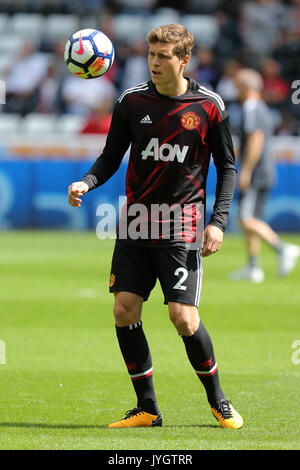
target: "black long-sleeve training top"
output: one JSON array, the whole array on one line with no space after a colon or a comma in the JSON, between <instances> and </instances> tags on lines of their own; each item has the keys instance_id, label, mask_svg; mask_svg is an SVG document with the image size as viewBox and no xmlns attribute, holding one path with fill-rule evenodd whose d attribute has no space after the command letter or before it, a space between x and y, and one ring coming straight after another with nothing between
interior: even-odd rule
<instances>
[{"instance_id":1,"label":"black long-sleeve training top","mask_svg":"<svg viewBox=\"0 0 300 470\"><path fill-rule=\"evenodd\" d=\"M217 171L216 196L212 214L209 223L225 231L236 180L236 166L228 116L220 96L189 78L189 86L185 94L175 97L169 97L158 93L152 81L145 82L123 92L115 104L110 128L103 152L95 162L82 180L88 184L90 190L98 187L106 182L118 169L125 154L131 144L126 180L127 212L134 204L140 204L149 209L154 205L166 204L170 207L176 205L187 208L202 203L205 208L206 183L211 154ZM152 217L149 211L148 218L150 223ZM191 210L190 214L194 217L195 211Z\"/></svg>"}]
</instances>

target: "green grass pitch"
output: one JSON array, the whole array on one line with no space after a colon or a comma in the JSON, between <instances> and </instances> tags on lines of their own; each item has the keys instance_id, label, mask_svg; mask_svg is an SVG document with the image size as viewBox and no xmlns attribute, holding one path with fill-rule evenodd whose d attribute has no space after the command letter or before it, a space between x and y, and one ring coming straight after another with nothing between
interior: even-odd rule
<instances>
[{"instance_id":1,"label":"green grass pitch","mask_svg":"<svg viewBox=\"0 0 300 470\"><path fill-rule=\"evenodd\" d=\"M228 272L241 266L245 260L244 242L241 237L226 234L221 251L205 260L202 294L199 310L202 319L213 339L222 388L244 418L245 427L237 431L221 429L212 415L201 384L191 368L185 354L183 343L171 323L158 284L144 306L143 323L152 353L157 396L164 422L163 428L109 429L106 424L123 417L125 411L136 406L135 396L116 341L112 309L113 296L107 290L113 241L97 239L95 233L39 232L0 232L0 344L6 346L6 354L2 348L0 370L0 449L81 449L138 450L295 449L300 449L300 419L299 402L300 372L299 355L293 347L294 340L300 340L300 263L287 279L279 280L276 276L276 258L270 248L264 246L262 260L267 280L260 285L230 283L227 279ZM284 239L300 244L300 236L284 234Z\"/></svg>"}]
</instances>

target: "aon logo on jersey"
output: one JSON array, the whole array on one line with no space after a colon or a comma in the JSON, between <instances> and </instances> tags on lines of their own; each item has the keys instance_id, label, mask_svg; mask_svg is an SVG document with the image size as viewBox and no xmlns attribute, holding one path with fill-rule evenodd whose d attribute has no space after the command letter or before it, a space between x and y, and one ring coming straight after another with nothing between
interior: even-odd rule
<instances>
[{"instance_id":1,"label":"aon logo on jersey","mask_svg":"<svg viewBox=\"0 0 300 470\"><path fill-rule=\"evenodd\" d=\"M152 138L149 143L147 147L141 154L144 161L149 157L154 157L154 160L159 161L157 160L168 161L174 161L175 157L179 163L183 163L187 153L189 149L189 146L185 146L181 149L178 144L172 145L168 143L164 143L160 147L158 138Z\"/></svg>"}]
</instances>

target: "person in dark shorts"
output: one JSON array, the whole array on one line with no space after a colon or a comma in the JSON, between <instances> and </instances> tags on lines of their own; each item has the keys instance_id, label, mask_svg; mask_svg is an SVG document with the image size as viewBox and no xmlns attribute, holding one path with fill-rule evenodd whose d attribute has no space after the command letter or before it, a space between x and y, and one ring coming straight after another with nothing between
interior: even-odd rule
<instances>
[{"instance_id":1,"label":"person in dark shorts","mask_svg":"<svg viewBox=\"0 0 300 470\"><path fill-rule=\"evenodd\" d=\"M111 125L103 152L82 180L70 184L67 198L72 206L79 208L85 193L105 183L117 170L127 149L131 145L126 181L127 202L122 209L112 262L109 286L115 296L114 315L119 346L137 397L137 406L126 413L124 418L108 425L113 428L147 426L162 426L162 420L154 389L152 360L141 319L143 303L147 300L157 280L161 285L170 318L182 339L191 365L204 386L212 412L223 428L239 429L243 424L243 419L226 398L219 382L218 368L211 339L198 313L202 281L202 259L218 251L221 245L236 181L236 166L228 118L222 98L184 75L184 70L190 59L194 41L193 35L178 23L155 28L148 35L149 52L148 59L151 80L124 91L120 96L114 108ZM211 153L217 170L216 196L213 211L207 226L204 221L206 182Z\"/></svg>"},{"instance_id":2,"label":"person in dark shorts","mask_svg":"<svg viewBox=\"0 0 300 470\"><path fill-rule=\"evenodd\" d=\"M274 181L274 165L269 148L269 143L273 132L272 115L261 95L261 91L263 83L261 75L256 70L244 68L237 73L235 80L242 105L242 120L240 144L240 158L241 164L238 184L239 194L239 223L245 235L247 243L248 264L230 275L230 280L248 280L258 284L264 281L265 276L259 260L262 240L271 246L277 255L279 277L284 277L292 271L300 254L299 246L283 242L277 233L263 220L264 206Z\"/></svg>"}]
</instances>

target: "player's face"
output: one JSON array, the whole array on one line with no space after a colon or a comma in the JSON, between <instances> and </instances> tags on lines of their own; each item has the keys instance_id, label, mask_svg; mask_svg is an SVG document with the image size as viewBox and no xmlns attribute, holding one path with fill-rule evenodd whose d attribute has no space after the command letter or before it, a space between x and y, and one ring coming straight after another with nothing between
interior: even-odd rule
<instances>
[{"instance_id":1,"label":"player's face","mask_svg":"<svg viewBox=\"0 0 300 470\"><path fill-rule=\"evenodd\" d=\"M154 84L162 86L171 82L176 81L182 77L185 65L189 62L189 56L187 56L183 59L180 59L174 52L174 43L168 43L156 42L158 43L150 44L148 56L148 62L151 78Z\"/></svg>"}]
</instances>

